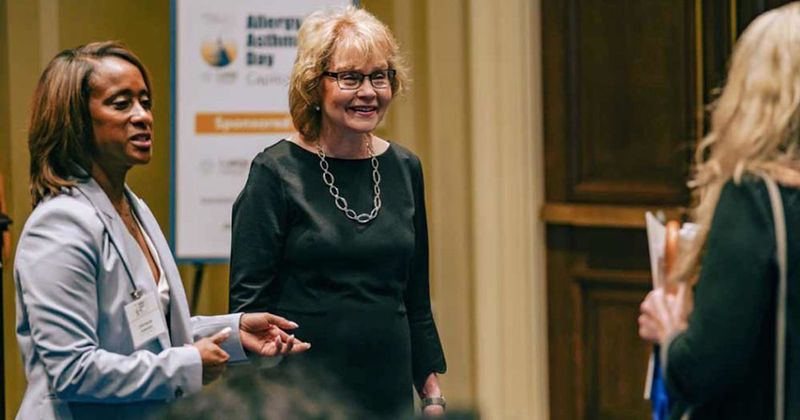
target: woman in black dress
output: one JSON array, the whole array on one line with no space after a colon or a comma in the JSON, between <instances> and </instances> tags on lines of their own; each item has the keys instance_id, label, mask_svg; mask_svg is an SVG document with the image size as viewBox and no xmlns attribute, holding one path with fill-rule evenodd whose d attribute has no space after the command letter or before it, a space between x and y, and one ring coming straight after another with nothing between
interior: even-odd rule
<instances>
[{"instance_id":1,"label":"woman in black dress","mask_svg":"<svg viewBox=\"0 0 800 420\"><path fill-rule=\"evenodd\" d=\"M684 281L677 296L670 296L659 290L652 291L642 303L638 329L642 338L661 345L663 376L672 402L670 417L677 420L687 414L693 419L800 419L800 282L800 244L797 233L800 228L800 51L800 1L763 14L751 23L737 42L724 89L714 108L710 132L701 143L696 154L696 172L692 183L700 199L694 215L701 228L692 249L679 261L676 279ZM784 211L787 236L787 270L788 274L784 379L783 403L776 399L776 316L779 267L776 257L776 224L767 184L756 173L766 174L778 183ZM683 298L690 291L686 284L695 283L693 300Z\"/></svg>"},{"instance_id":2,"label":"woman in black dress","mask_svg":"<svg viewBox=\"0 0 800 420\"><path fill-rule=\"evenodd\" d=\"M374 418L409 418L413 409L412 383L420 394L425 415L443 414L445 404L439 388L437 374L446 371L445 360L430 306L428 271L428 245L422 170L418 158L407 149L372 135L394 96L402 92L408 76L396 42L387 27L366 11L350 8L315 13L306 19L299 31L298 53L291 76L289 98L291 113L297 133L256 155L246 184L234 206L230 290L230 311L267 310L290 317L300 325L294 334L313 345L304 357L283 361L282 368L300 365L314 374L333 377L343 394Z\"/></svg>"}]
</instances>

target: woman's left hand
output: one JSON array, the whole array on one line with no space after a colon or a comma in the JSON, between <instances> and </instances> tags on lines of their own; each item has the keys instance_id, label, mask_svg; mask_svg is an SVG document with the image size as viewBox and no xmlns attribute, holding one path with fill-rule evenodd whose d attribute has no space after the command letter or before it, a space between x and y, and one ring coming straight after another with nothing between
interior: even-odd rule
<instances>
[{"instance_id":1,"label":"woman's left hand","mask_svg":"<svg viewBox=\"0 0 800 420\"><path fill-rule=\"evenodd\" d=\"M428 397L433 398L442 396L438 381L438 377L436 373L430 373L426 380L420 393L420 397L424 398ZM432 404L427 406L422 409L422 413L425 418L435 418L444 416L445 408L441 405Z\"/></svg>"},{"instance_id":2,"label":"woman's left hand","mask_svg":"<svg viewBox=\"0 0 800 420\"><path fill-rule=\"evenodd\" d=\"M309 349L311 345L298 339L284 331L297 328L297 324L282 317L264 312L262 313L249 313L243 314L240 320L240 338L243 348L248 351L266 357L300 353Z\"/></svg>"},{"instance_id":3,"label":"woman's left hand","mask_svg":"<svg viewBox=\"0 0 800 420\"><path fill-rule=\"evenodd\" d=\"M439 405L429 405L423 409L422 413L423 413L424 417L428 418L433 417L440 417L444 416L445 411L443 407Z\"/></svg>"}]
</instances>

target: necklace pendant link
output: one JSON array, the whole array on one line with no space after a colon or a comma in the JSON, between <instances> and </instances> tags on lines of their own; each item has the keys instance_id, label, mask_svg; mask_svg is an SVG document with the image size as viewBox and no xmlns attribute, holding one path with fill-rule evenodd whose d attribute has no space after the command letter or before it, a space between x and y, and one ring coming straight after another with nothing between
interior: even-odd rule
<instances>
[{"instance_id":1,"label":"necklace pendant link","mask_svg":"<svg viewBox=\"0 0 800 420\"><path fill-rule=\"evenodd\" d=\"M347 200L340 195L338 187L335 186L335 179L333 175L330 171L330 166L326 159L326 156L319 143L317 143L317 153L320 159L319 165L322 171L322 178L324 183L328 188L330 194L334 199L334 203L337 208L344 213L346 217L360 224L367 224L376 218L382 205L380 196L381 192L379 185L381 181L379 169L379 163L374 153L372 146L371 141L367 141L367 148L371 160L373 187L374 196L373 199L373 209L368 213L357 213L353 210L349 208Z\"/></svg>"}]
</instances>

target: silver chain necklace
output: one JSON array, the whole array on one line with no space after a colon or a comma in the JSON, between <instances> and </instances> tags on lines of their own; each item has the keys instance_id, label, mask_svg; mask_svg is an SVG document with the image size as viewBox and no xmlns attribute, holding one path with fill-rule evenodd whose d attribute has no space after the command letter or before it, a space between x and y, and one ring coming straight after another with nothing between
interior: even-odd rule
<instances>
[{"instance_id":1,"label":"silver chain necklace","mask_svg":"<svg viewBox=\"0 0 800 420\"><path fill-rule=\"evenodd\" d=\"M350 219L362 224L368 223L377 217L382 204L380 196L380 185L381 177L379 171L379 163L374 153L372 146L371 141L367 141L367 147L371 161L372 171L372 177L374 184L373 189L374 193L373 204L373 209L368 213L362 213L358 214L348 206L347 200L339 194L339 190L334 184L334 176L329 170L329 165L326 159L326 156L318 141L317 144L317 153L320 159L319 165L322 170L322 174L323 181L328 187L329 192L334 199L336 207L346 215Z\"/></svg>"}]
</instances>

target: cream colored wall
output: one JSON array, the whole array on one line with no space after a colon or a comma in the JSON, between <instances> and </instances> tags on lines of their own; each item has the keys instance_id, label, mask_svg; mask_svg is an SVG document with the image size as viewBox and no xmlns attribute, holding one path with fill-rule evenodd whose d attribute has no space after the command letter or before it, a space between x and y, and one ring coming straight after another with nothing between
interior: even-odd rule
<instances>
[{"instance_id":1,"label":"cream colored wall","mask_svg":"<svg viewBox=\"0 0 800 420\"><path fill-rule=\"evenodd\" d=\"M3 176L2 186L7 191L10 184L10 159L9 155L10 151L9 106L9 67L7 47L8 29L5 25L6 20L6 0L0 0L0 113L0 172ZM7 333L4 325L0 327L3 328L4 350L11 347L15 346L16 342L12 334ZM10 301L13 305L13 298L9 299L5 298L3 301L3 317L7 317L9 313L6 309L9 305L5 304ZM4 285L9 281L5 281L0 285L3 289L4 298L9 291ZM5 268L3 271L3 279L8 278ZM5 377L4 382L8 387L8 382ZM11 306L11 312L13 315L13 306Z\"/></svg>"},{"instance_id":2,"label":"cream colored wall","mask_svg":"<svg viewBox=\"0 0 800 420\"><path fill-rule=\"evenodd\" d=\"M363 5L391 26L412 64L413 85L406 97L396 100L379 134L409 147L421 157L425 170L431 242L431 286L434 311L447 355L449 371L442 378L444 391L453 405L479 406L486 419L535 419L548 417L543 249L543 228L536 215L542 197L538 0L362 0ZM11 214L15 221L15 237L28 214L26 128L29 98L43 65L57 50L100 39L120 39L137 52L153 73L156 104L155 122L157 149L151 165L133 170L128 181L149 204L165 232L169 226L169 159L167 146L169 122L169 1L158 0L85 1L79 0L0 1L6 9L7 36L0 39L6 46L8 67L0 72L9 87L5 96L0 82L0 123L7 108L8 128L0 133L0 158L0 169L10 175ZM13 333L13 283L7 280L4 285L7 418L13 416L25 386ZM227 308L227 265L208 266L198 313L223 313ZM194 267L185 266L180 269L185 282L190 284Z\"/></svg>"},{"instance_id":3,"label":"cream colored wall","mask_svg":"<svg viewBox=\"0 0 800 420\"><path fill-rule=\"evenodd\" d=\"M8 127L9 116L8 109L8 71L7 34L7 27L4 25L0 27L0 106L0 139L0 174L8 175L9 171L9 159L8 152L10 145ZM6 0L0 0L0 23L6 22ZM8 188L4 181L0 188Z\"/></svg>"},{"instance_id":4,"label":"cream colored wall","mask_svg":"<svg viewBox=\"0 0 800 420\"><path fill-rule=\"evenodd\" d=\"M470 72L472 157L473 248L477 298L475 305L476 329L481 332L477 340L477 400L492 419L536 419L549 417L547 386L547 335L544 257L544 227L537 212L543 203L541 86L539 2L526 0L471 0L469 7Z\"/></svg>"},{"instance_id":5,"label":"cream colored wall","mask_svg":"<svg viewBox=\"0 0 800 420\"><path fill-rule=\"evenodd\" d=\"M415 69L414 94L396 105L385 129L398 135L420 154L425 166L431 236L432 290L434 307L451 370L442 380L446 394L457 403L477 406L486 419L548 419L547 336L544 254L544 227L537 215L543 200L539 1L522 0L452 0L396 1L366 1L362 2L390 25L409 54Z\"/></svg>"},{"instance_id":6,"label":"cream colored wall","mask_svg":"<svg viewBox=\"0 0 800 420\"><path fill-rule=\"evenodd\" d=\"M42 68L40 61L39 3L35 1L24 2L11 0L6 2L6 20L3 25L7 31L6 45L8 69L8 102L1 107L8 110L8 149L2 151L8 153L9 161L7 176L9 214L14 222L11 229L14 244L24 221L29 213L30 201L26 191L28 158L26 144L25 128L27 124L28 108L35 81ZM25 385L14 333L14 288L11 279L11 263L4 266L3 298L5 374L6 398L6 418L13 418Z\"/></svg>"},{"instance_id":7,"label":"cream colored wall","mask_svg":"<svg viewBox=\"0 0 800 420\"><path fill-rule=\"evenodd\" d=\"M546 295L544 269L544 227L537 215L543 200L539 1L454 0L398 1L364 1L365 6L390 24L410 56L415 69L414 94L396 106L386 128L421 154L426 170L431 235L432 285L434 305L451 371L442 379L446 393L458 403L476 405L488 419L536 419L548 417Z\"/></svg>"},{"instance_id":8,"label":"cream colored wall","mask_svg":"<svg viewBox=\"0 0 800 420\"><path fill-rule=\"evenodd\" d=\"M469 151L466 60L466 24L463 13L465 0L444 0L432 1L416 0L411 1L363 1L364 5L392 28L412 67L413 82L409 94L394 103L385 127L388 137L411 148L420 156L424 166L430 237L432 305L448 361L448 373L442 377L442 386L452 406L475 406L475 347L474 320L472 316L473 282L471 267L471 242L469 189Z\"/></svg>"}]
</instances>

